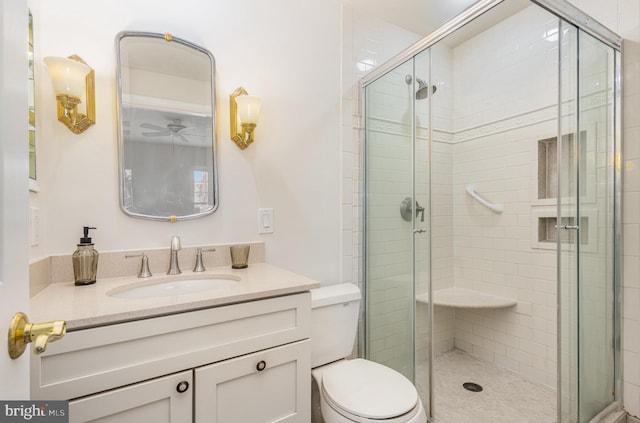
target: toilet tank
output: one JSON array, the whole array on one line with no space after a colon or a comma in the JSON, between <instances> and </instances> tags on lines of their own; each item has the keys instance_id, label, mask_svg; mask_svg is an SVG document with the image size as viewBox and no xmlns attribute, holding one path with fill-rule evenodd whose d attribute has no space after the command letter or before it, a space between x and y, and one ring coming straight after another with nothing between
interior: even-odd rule
<instances>
[{"instance_id":1,"label":"toilet tank","mask_svg":"<svg viewBox=\"0 0 640 423\"><path fill-rule=\"evenodd\" d=\"M312 368L332 362L349 356L352 352L357 331L360 300L360 291L356 285L348 283L322 287L311 290L312 303L311 324L311 350Z\"/></svg>"}]
</instances>

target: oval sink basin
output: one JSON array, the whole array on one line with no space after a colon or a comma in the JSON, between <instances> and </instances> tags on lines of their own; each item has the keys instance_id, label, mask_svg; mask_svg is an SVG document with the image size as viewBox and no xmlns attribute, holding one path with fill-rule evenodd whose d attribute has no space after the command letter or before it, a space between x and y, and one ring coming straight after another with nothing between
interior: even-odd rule
<instances>
[{"instance_id":1,"label":"oval sink basin","mask_svg":"<svg viewBox=\"0 0 640 423\"><path fill-rule=\"evenodd\" d=\"M105 294L111 297L135 299L154 297L161 297L195 293L205 291L229 287L232 286L241 280L238 276L232 275L203 275L200 277L192 275L181 276L165 278L148 281L142 281L133 283L112 289Z\"/></svg>"}]
</instances>

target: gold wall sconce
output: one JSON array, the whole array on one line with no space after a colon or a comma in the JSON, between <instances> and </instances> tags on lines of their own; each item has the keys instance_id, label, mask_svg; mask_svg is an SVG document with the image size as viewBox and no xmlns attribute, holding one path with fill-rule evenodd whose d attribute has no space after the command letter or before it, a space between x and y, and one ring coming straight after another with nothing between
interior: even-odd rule
<instances>
[{"instance_id":1,"label":"gold wall sconce","mask_svg":"<svg viewBox=\"0 0 640 423\"><path fill-rule=\"evenodd\" d=\"M48 68L56 95L58 120L67 126L73 133L78 134L82 133L95 123L95 80L94 71L83 59L75 54L67 58L50 56L43 59ZM78 109L78 105L83 102L85 103L86 114L81 113Z\"/></svg>"},{"instance_id":2,"label":"gold wall sconce","mask_svg":"<svg viewBox=\"0 0 640 423\"><path fill-rule=\"evenodd\" d=\"M254 96L250 96L244 88L238 87L230 96L230 114L231 138L241 150L246 149L254 140L254 132L259 117L261 105L261 98Z\"/></svg>"}]
</instances>

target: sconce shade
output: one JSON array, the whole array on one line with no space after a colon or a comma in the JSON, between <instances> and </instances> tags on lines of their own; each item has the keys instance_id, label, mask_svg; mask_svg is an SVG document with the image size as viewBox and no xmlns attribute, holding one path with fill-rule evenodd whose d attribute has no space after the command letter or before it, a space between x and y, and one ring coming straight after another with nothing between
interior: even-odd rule
<instances>
[{"instance_id":1,"label":"sconce shade","mask_svg":"<svg viewBox=\"0 0 640 423\"><path fill-rule=\"evenodd\" d=\"M241 124L256 124L258 120L260 112L261 106L261 100L259 97L248 95L239 95L236 99L238 114Z\"/></svg>"},{"instance_id":2,"label":"sconce shade","mask_svg":"<svg viewBox=\"0 0 640 423\"><path fill-rule=\"evenodd\" d=\"M247 148L254 140L254 133L261 109L261 100L259 97L248 95L247 91L243 88L239 86L230 96L230 112L231 140L235 142L238 147L243 150Z\"/></svg>"},{"instance_id":3,"label":"sconce shade","mask_svg":"<svg viewBox=\"0 0 640 423\"><path fill-rule=\"evenodd\" d=\"M43 59L48 68L53 84L54 90L56 95L67 95L79 99L84 95L86 88L86 84L85 79L87 75L91 70L90 67L78 61L67 58L50 56Z\"/></svg>"},{"instance_id":4,"label":"sconce shade","mask_svg":"<svg viewBox=\"0 0 640 423\"><path fill-rule=\"evenodd\" d=\"M77 55L73 55L67 58L50 56L43 59L48 68L53 84L54 91L56 96L58 120L75 134L81 134L96 122L95 107L95 75L93 69ZM85 103L83 108L79 111L78 104Z\"/></svg>"}]
</instances>

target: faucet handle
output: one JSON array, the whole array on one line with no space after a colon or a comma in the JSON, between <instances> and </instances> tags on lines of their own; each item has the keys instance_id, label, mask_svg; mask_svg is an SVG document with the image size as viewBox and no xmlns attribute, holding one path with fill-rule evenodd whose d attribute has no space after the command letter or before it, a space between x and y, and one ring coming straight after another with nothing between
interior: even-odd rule
<instances>
[{"instance_id":1,"label":"faucet handle","mask_svg":"<svg viewBox=\"0 0 640 423\"><path fill-rule=\"evenodd\" d=\"M148 259L147 252L140 253L142 254L125 255L125 258L140 257L142 257L141 263L141 267L140 271L138 275L138 278L144 278L151 277L152 273L150 272Z\"/></svg>"},{"instance_id":2,"label":"faucet handle","mask_svg":"<svg viewBox=\"0 0 640 423\"><path fill-rule=\"evenodd\" d=\"M193 272L204 272L206 269L203 264L202 253L205 252L214 252L217 250L214 248L204 250L201 248L197 248L196 251L196 260Z\"/></svg>"},{"instance_id":3,"label":"faucet handle","mask_svg":"<svg viewBox=\"0 0 640 423\"><path fill-rule=\"evenodd\" d=\"M181 250L181 241L179 237L177 236L173 236L171 240L171 251L177 251Z\"/></svg>"}]
</instances>

